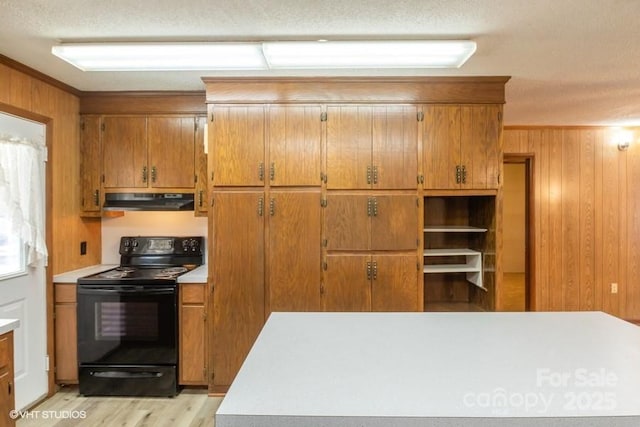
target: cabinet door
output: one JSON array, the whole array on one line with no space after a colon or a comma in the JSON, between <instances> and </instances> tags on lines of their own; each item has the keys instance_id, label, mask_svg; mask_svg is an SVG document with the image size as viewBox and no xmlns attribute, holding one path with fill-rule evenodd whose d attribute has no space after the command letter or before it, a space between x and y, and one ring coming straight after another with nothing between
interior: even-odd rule
<instances>
[{"instance_id":1,"label":"cabinet door","mask_svg":"<svg viewBox=\"0 0 640 427\"><path fill-rule=\"evenodd\" d=\"M194 188L195 182L195 117L148 117L149 168L150 186L157 188Z\"/></svg>"},{"instance_id":2,"label":"cabinet door","mask_svg":"<svg viewBox=\"0 0 640 427\"><path fill-rule=\"evenodd\" d=\"M370 245L371 223L372 207L369 203L369 196L365 195L341 194L329 194L327 197L327 204L324 211L325 234L328 250L368 250Z\"/></svg>"},{"instance_id":3,"label":"cabinet door","mask_svg":"<svg viewBox=\"0 0 640 427\"><path fill-rule=\"evenodd\" d=\"M372 197L373 213L371 224L371 244L370 249L375 250L415 250L418 246L418 226L419 206L415 195L377 195Z\"/></svg>"},{"instance_id":4,"label":"cabinet door","mask_svg":"<svg viewBox=\"0 0 640 427\"><path fill-rule=\"evenodd\" d=\"M501 160L501 136L502 122L501 117L502 105L474 105L461 107L461 164L463 168L463 181L461 187L467 189L497 189Z\"/></svg>"},{"instance_id":5,"label":"cabinet door","mask_svg":"<svg viewBox=\"0 0 640 427\"><path fill-rule=\"evenodd\" d=\"M218 186L260 186L264 184L265 176L269 172L265 170L264 157L265 144L264 115L264 106L210 106L210 114L213 114L213 120L209 125L209 154L212 158L211 164L212 168L210 172L214 174L213 185Z\"/></svg>"},{"instance_id":6,"label":"cabinet door","mask_svg":"<svg viewBox=\"0 0 640 427\"><path fill-rule=\"evenodd\" d=\"M81 127L80 150L81 151L80 178L82 185L82 196L81 200L82 204L81 208L84 213L93 212L100 212L101 208L100 194L102 169L101 164L102 155L100 138L101 134L101 121L99 116L83 116L81 119Z\"/></svg>"},{"instance_id":7,"label":"cabinet door","mask_svg":"<svg viewBox=\"0 0 640 427\"><path fill-rule=\"evenodd\" d=\"M213 387L230 385L262 327L264 322L264 226L265 204L263 192L224 192L220 191L211 193L214 203L211 208L212 232L209 248L213 288L213 323L212 366L215 374Z\"/></svg>"},{"instance_id":8,"label":"cabinet door","mask_svg":"<svg viewBox=\"0 0 640 427\"><path fill-rule=\"evenodd\" d=\"M15 426L15 419L10 416L10 412L14 410L13 381L12 374L6 370L0 369L0 426L6 427Z\"/></svg>"},{"instance_id":9,"label":"cabinet door","mask_svg":"<svg viewBox=\"0 0 640 427\"><path fill-rule=\"evenodd\" d=\"M372 311L421 311L418 290L417 259L415 255L386 254L384 255L374 255L372 258L373 265L372 290Z\"/></svg>"},{"instance_id":10,"label":"cabinet door","mask_svg":"<svg viewBox=\"0 0 640 427\"><path fill-rule=\"evenodd\" d=\"M56 366L56 380L58 383L71 384L77 384L78 380L77 339L77 304L73 303L56 303L55 308L55 344ZM76 285L72 285L74 289Z\"/></svg>"},{"instance_id":11,"label":"cabinet door","mask_svg":"<svg viewBox=\"0 0 640 427\"><path fill-rule=\"evenodd\" d=\"M180 365L179 374L179 383L185 385L207 385L205 364L206 356L205 306L206 284L180 284L180 301L180 340L179 361Z\"/></svg>"},{"instance_id":12,"label":"cabinet door","mask_svg":"<svg viewBox=\"0 0 640 427\"><path fill-rule=\"evenodd\" d=\"M371 311L371 276L372 272L371 257L367 255L335 255L327 255L322 298L322 305L323 311Z\"/></svg>"},{"instance_id":13,"label":"cabinet door","mask_svg":"<svg viewBox=\"0 0 640 427\"><path fill-rule=\"evenodd\" d=\"M372 127L372 106L329 106L327 110L327 189L371 189L372 181L371 135Z\"/></svg>"},{"instance_id":14,"label":"cabinet door","mask_svg":"<svg viewBox=\"0 0 640 427\"><path fill-rule=\"evenodd\" d=\"M268 248L269 258L269 305L271 311L320 311L321 254L321 221L320 192L272 191L269 196L269 244Z\"/></svg>"},{"instance_id":15,"label":"cabinet door","mask_svg":"<svg viewBox=\"0 0 640 427\"><path fill-rule=\"evenodd\" d=\"M272 186L320 186L321 160L321 141L322 135L321 110L320 106L271 106L269 110L269 178Z\"/></svg>"},{"instance_id":16,"label":"cabinet door","mask_svg":"<svg viewBox=\"0 0 640 427\"><path fill-rule=\"evenodd\" d=\"M208 180L207 176L208 166L208 157L204 150L204 144L206 143L204 140L205 135L206 117L198 117L195 138L196 172L196 203L195 207L196 211L196 216L206 216L208 209Z\"/></svg>"},{"instance_id":17,"label":"cabinet door","mask_svg":"<svg viewBox=\"0 0 640 427\"><path fill-rule=\"evenodd\" d=\"M374 108L372 128L372 178L373 188L380 189L417 189L418 159L418 129L417 110L415 106L381 106Z\"/></svg>"},{"instance_id":18,"label":"cabinet door","mask_svg":"<svg viewBox=\"0 0 640 427\"><path fill-rule=\"evenodd\" d=\"M425 176L424 189L456 189L460 186L456 178L456 166L460 165L460 107L456 105L425 105L424 110L423 135L423 168Z\"/></svg>"},{"instance_id":19,"label":"cabinet door","mask_svg":"<svg viewBox=\"0 0 640 427\"><path fill-rule=\"evenodd\" d=\"M123 188L148 187L149 174L147 158L146 117L133 117L111 116L103 118L104 127L103 136L103 159L104 187L109 188Z\"/></svg>"}]
</instances>

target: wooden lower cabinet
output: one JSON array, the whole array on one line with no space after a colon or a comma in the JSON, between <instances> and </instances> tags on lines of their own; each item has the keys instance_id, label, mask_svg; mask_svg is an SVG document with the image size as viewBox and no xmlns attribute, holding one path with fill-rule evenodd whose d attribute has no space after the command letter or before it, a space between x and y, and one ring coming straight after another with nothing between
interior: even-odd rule
<instances>
[{"instance_id":1,"label":"wooden lower cabinet","mask_svg":"<svg viewBox=\"0 0 640 427\"><path fill-rule=\"evenodd\" d=\"M56 283L54 297L55 309L55 377L57 383L66 384L78 384L77 334L77 316L76 283Z\"/></svg>"},{"instance_id":2,"label":"wooden lower cabinet","mask_svg":"<svg viewBox=\"0 0 640 427\"><path fill-rule=\"evenodd\" d=\"M207 344L205 331L207 314L206 307L207 286L204 282L200 284L180 284L179 343L179 385L208 385L206 355Z\"/></svg>"},{"instance_id":3,"label":"wooden lower cabinet","mask_svg":"<svg viewBox=\"0 0 640 427\"><path fill-rule=\"evenodd\" d=\"M372 250L395 251L416 250L418 245L418 232L419 202L416 194L392 194L378 193L356 194L345 192L339 193L335 192L327 195L327 201L324 215L325 233L328 250L361 251Z\"/></svg>"},{"instance_id":4,"label":"wooden lower cabinet","mask_svg":"<svg viewBox=\"0 0 640 427\"><path fill-rule=\"evenodd\" d=\"M268 266L269 312L278 311L320 311L321 256L321 218L320 193L319 189L315 191L271 191L269 195L269 211Z\"/></svg>"},{"instance_id":5,"label":"wooden lower cabinet","mask_svg":"<svg viewBox=\"0 0 640 427\"><path fill-rule=\"evenodd\" d=\"M322 299L322 307L324 311L419 311L421 306L417 269L417 258L415 254L332 254L327 256L325 276Z\"/></svg>"},{"instance_id":6,"label":"wooden lower cabinet","mask_svg":"<svg viewBox=\"0 0 640 427\"><path fill-rule=\"evenodd\" d=\"M15 426L15 420L10 417L10 412L15 409L14 384L13 343L13 331L8 332L0 335L0 426Z\"/></svg>"},{"instance_id":7,"label":"wooden lower cabinet","mask_svg":"<svg viewBox=\"0 0 640 427\"><path fill-rule=\"evenodd\" d=\"M225 391L234 378L265 322L264 259L264 223L267 210L265 204L265 195L263 191L213 191L212 196L213 204L210 210L209 218L212 222L209 248L210 282L213 287L212 306L212 334L210 366L212 370L213 380L210 384L210 391L214 392Z\"/></svg>"}]
</instances>

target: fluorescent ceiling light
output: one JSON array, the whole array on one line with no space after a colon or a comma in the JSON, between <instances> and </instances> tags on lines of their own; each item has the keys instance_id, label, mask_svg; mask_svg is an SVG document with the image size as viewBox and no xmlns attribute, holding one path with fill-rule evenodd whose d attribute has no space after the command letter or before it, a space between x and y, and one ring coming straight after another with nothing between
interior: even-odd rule
<instances>
[{"instance_id":1,"label":"fluorescent ceiling light","mask_svg":"<svg viewBox=\"0 0 640 427\"><path fill-rule=\"evenodd\" d=\"M52 53L84 71L140 71L163 70L236 70L378 68L459 68L475 52L476 44L471 41L338 41L239 43L113 43L84 43L59 45L52 48Z\"/></svg>"},{"instance_id":2,"label":"fluorescent ceiling light","mask_svg":"<svg viewBox=\"0 0 640 427\"><path fill-rule=\"evenodd\" d=\"M270 68L278 69L307 68L459 68L476 50L475 42L467 41L349 41L305 42L263 42L263 50Z\"/></svg>"},{"instance_id":3,"label":"fluorescent ceiling light","mask_svg":"<svg viewBox=\"0 0 640 427\"><path fill-rule=\"evenodd\" d=\"M261 45L257 43L118 43L111 44L100 43L84 43L80 44L65 44L52 47L52 53L84 71L143 71L166 70L240 70L267 69L261 50Z\"/></svg>"}]
</instances>

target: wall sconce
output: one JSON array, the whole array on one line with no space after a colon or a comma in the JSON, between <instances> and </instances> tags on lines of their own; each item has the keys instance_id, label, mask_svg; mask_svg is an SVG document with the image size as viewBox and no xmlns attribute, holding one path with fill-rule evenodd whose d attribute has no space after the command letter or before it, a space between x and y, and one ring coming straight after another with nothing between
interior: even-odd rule
<instances>
[{"instance_id":1,"label":"wall sconce","mask_svg":"<svg viewBox=\"0 0 640 427\"><path fill-rule=\"evenodd\" d=\"M615 137L618 149L621 151L624 151L628 149L633 139L633 135L632 131L628 130L618 130Z\"/></svg>"}]
</instances>

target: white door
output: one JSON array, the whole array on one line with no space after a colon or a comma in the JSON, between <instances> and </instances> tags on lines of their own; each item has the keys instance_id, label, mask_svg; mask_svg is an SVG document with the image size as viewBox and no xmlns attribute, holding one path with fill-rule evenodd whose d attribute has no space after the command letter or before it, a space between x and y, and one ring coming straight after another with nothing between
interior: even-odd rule
<instances>
[{"instance_id":1,"label":"white door","mask_svg":"<svg viewBox=\"0 0 640 427\"><path fill-rule=\"evenodd\" d=\"M3 216L4 212L0 212L0 318L18 318L21 324L14 332L15 400L16 409L23 409L47 394L48 386L46 347L46 283L45 266L27 267L24 254L24 245L11 231L7 220ZM46 127L41 124L0 113L0 133L19 136L44 143Z\"/></svg>"}]
</instances>

